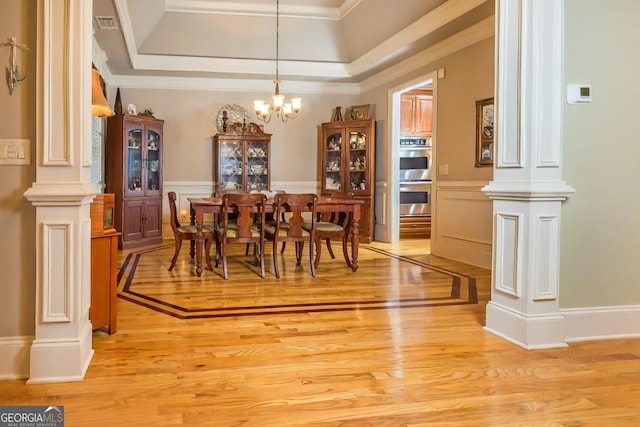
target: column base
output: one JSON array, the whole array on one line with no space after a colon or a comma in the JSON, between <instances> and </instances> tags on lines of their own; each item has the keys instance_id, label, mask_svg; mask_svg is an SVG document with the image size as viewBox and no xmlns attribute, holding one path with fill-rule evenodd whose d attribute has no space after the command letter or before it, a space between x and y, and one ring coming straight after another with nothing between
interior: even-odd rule
<instances>
[{"instance_id":1,"label":"column base","mask_svg":"<svg viewBox=\"0 0 640 427\"><path fill-rule=\"evenodd\" d=\"M30 364L30 376L27 384L82 381L90 364L94 351L92 347L92 324L88 321L77 339L64 339L56 340L52 339L34 340L31 347Z\"/></svg>"},{"instance_id":2,"label":"column base","mask_svg":"<svg viewBox=\"0 0 640 427\"><path fill-rule=\"evenodd\" d=\"M562 315L554 314L546 314L527 316L490 301L486 309L486 323L485 330L528 350L539 349L567 347L565 332L565 320Z\"/></svg>"}]
</instances>

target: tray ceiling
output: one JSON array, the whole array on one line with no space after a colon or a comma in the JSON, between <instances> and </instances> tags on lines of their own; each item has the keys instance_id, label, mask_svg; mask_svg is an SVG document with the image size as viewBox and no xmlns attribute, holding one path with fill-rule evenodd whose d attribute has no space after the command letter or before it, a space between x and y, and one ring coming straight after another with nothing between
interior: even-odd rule
<instances>
[{"instance_id":1,"label":"tray ceiling","mask_svg":"<svg viewBox=\"0 0 640 427\"><path fill-rule=\"evenodd\" d=\"M95 41L105 55L110 74L122 76L179 76L236 79L273 79L275 71L276 41L276 0L223 1L209 0L93 0ZM279 34L280 77L284 79L310 81L359 82L377 72L406 59L491 17L494 11L494 0L281 0ZM111 16L116 29L101 29L98 24L106 24Z\"/></svg>"}]
</instances>

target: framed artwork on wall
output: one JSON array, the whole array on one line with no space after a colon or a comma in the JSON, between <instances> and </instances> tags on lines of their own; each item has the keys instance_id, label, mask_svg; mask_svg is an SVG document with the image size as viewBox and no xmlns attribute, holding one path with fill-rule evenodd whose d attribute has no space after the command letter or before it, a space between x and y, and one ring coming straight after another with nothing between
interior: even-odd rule
<instances>
[{"instance_id":1,"label":"framed artwork on wall","mask_svg":"<svg viewBox=\"0 0 640 427\"><path fill-rule=\"evenodd\" d=\"M489 166L493 166L494 148L494 98L488 98L482 100L476 101L476 156L475 167Z\"/></svg>"}]
</instances>

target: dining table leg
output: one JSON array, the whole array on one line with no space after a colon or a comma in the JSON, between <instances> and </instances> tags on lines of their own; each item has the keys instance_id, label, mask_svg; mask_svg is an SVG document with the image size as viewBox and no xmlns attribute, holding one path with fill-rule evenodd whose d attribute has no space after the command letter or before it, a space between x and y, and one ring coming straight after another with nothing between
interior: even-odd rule
<instances>
[{"instance_id":1,"label":"dining table leg","mask_svg":"<svg viewBox=\"0 0 640 427\"><path fill-rule=\"evenodd\" d=\"M359 231L360 209L360 205L355 204L357 205L353 205L353 214L351 230L352 234L351 247L352 253L351 268L353 272L356 272L358 268L358 249Z\"/></svg>"},{"instance_id":2,"label":"dining table leg","mask_svg":"<svg viewBox=\"0 0 640 427\"><path fill-rule=\"evenodd\" d=\"M203 226L203 214L202 210L197 209L195 218L196 232L196 273L197 277L201 277L202 271L202 266L203 240L202 230Z\"/></svg>"}]
</instances>

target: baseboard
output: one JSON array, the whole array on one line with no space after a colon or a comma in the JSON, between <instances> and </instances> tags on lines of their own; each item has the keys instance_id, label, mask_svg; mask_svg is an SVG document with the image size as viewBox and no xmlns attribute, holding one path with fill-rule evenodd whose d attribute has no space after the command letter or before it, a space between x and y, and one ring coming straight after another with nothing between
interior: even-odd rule
<instances>
[{"instance_id":1,"label":"baseboard","mask_svg":"<svg viewBox=\"0 0 640 427\"><path fill-rule=\"evenodd\" d=\"M600 340L608 340L628 338L640 338L640 306L578 308L572 309L560 309L557 314L526 316L489 301L487 306L485 330L519 346L531 350L566 346L566 343Z\"/></svg>"},{"instance_id":2,"label":"baseboard","mask_svg":"<svg viewBox=\"0 0 640 427\"><path fill-rule=\"evenodd\" d=\"M30 361L30 346L35 337L31 336L24 336L22 337L4 337L0 338L0 380L7 380L24 379L29 377Z\"/></svg>"},{"instance_id":3,"label":"baseboard","mask_svg":"<svg viewBox=\"0 0 640 427\"><path fill-rule=\"evenodd\" d=\"M599 307L568 309L561 309L560 314L565 318L566 342L574 342L628 338L640 338L640 306L625 306L623 307Z\"/></svg>"}]
</instances>

